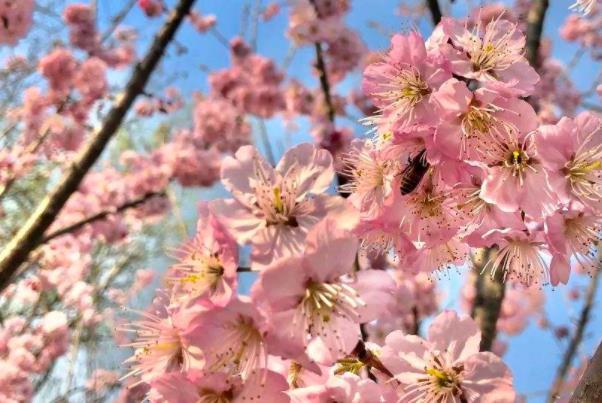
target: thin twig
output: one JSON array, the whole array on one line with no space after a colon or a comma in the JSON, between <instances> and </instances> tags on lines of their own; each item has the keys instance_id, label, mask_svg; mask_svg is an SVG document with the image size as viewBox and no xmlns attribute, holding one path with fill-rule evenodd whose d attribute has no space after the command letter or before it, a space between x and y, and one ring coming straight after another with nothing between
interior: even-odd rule
<instances>
[{"instance_id":1,"label":"thin twig","mask_svg":"<svg viewBox=\"0 0 602 403\"><path fill-rule=\"evenodd\" d=\"M212 27L209 32L217 39L219 43L223 45L226 49L230 50L230 44L229 42L224 35L220 33L220 31L216 29L218 28Z\"/></svg>"},{"instance_id":2,"label":"thin twig","mask_svg":"<svg viewBox=\"0 0 602 403\"><path fill-rule=\"evenodd\" d=\"M122 9L119 13L112 18L111 25L107 31L102 35L101 40L101 44L107 41L112 35L117 28L123 21L136 4L137 0L130 0Z\"/></svg>"},{"instance_id":3,"label":"thin twig","mask_svg":"<svg viewBox=\"0 0 602 403\"><path fill-rule=\"evenodd\" d=\"M27 259L32 250L36 247L43 238L43 234L52 224L71 195L77 190L85 175L100 156L109 141L118 130L136 98L144 89L152 74L162 57L168 45L174 37L177 30L196 0L180 0L178 5L154 39L150 49L142 61L135 67L124 91L110 110L100 129L90 139L77 156L56 186L39 204L25 223L0 253L0 292L8 285L12 276Z\"/></svg>"},{"instance_id":4,"label":"thin twig","mask_svg":"<svg viewBox=\"0 0 602 403\"><path fill-rule=\"evenodd\" d=\"M54 231L43 237L41 244L46 243L53 239L69 233L72 233L80 229L86 225L106 218L111 215L117 214L129 209L137 207L154 197L161 197L165 196L165 192L149 192L138 198L127 202L115 208L108 210L104 210L79 221L68 225L64 227Z\"/></svg>"},{"instance_id":5,"label":"thin twig","mask_svg":"<svg viewBox=\"0 0 602 403\"><path fill-rule=\"evenodd\" d=\"M593 275L591 279L586 293L583 307L573 336L565 352L560 366L559 367L547 400L550 403L555 402L562 390L565 380L566 375L573 361L578 348L582 341L585 329L589 321L592 308L594 304L600 272L600 268L598 268Z\"/></svg>"},{"instance_id":6,"label":"thin twig","mask_svg":"<svg viewBox=\"0 0 602 403\"><path fill-rule=\"evenodd\" d=\"M323 56L323 51L321 43L315 43L316 63L316 68L318 72L319 76L320 83L323 95L327 110L327 116L330 122L334 123L335 119L335 109L332 100L329 80Z\"/></svg>"},{"instance_id":7,"label":"thin twig","mask_svg":"<svg viewBox=\"0 0 602 403\"><path fill-rule=\"evenodd\" d=\"M268 135L267 129L264 120L260 118L258 121L260 135L266 152L269 163L273 166L275 166L275 157L269 140Z\"/></svg>"}]
</instances>

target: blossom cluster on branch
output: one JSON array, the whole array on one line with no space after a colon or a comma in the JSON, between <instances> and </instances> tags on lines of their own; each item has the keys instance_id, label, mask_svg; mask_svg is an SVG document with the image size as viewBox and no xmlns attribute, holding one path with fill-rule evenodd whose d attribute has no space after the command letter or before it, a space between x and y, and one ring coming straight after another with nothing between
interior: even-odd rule
<instances>
[{"instance_id":1,"label":"blossom cluster on branch","mask_svg":"<svg viewBox=\"0 0 602 403\"><path fill-rule=\"evenodd\" d=\"M225 63L209 61L194 74L206 75L204 92L178 87L179 69L191 69L191 63L160 64L151 82L119 91L122 73L142 77L138 46L147 33L122 23L165 20L148 53L182 6L192 0L128 0L107 22L104 2L70 3L60 12L37 1L0 1L0 44L32 46L27 57L19 46L0 69L0 110L5 110L0 138L0 257L10 250L36 205L45 206L58 179L81 169L79 180L62 206L42 212L53 219L23 264L17 265L0 292L0 401L17 402L46 398L162 402L514 402L522 399L504 355L512 339L534 322L567 348L548 398L568 400L587 364L580 347L594 302L600 270L602 121L596 101L602 94L599 76L584 90L570 76L582 59L600 60L600 0L576 1L559 32L561 38L579 47L571 61L554 59L552 39L532 32L544 19L548 1L484 2L461 19L444 16L463 5L433 1L404 2L398 9L418 27L423 16L439 22L427 39L414 28L395 34L375 20L367 25L387 38L389 49L372 53L357 29L350 0L298 0L250 3L241 8L240 30L235 34L213 14L181 11L181 21L193 29L163 46L164 60L181 57L196 45L183 42L204 33L224 48ZM116 108L133 93L131 107L114 130L113 144L96 151L99 162L89 170L77 166L78 155L86 153ZM288 17L284 35L290 42L288 55L280 62L261 53L261 24L277 24ZM546 312L547 286L565 287L561 295L582 310L565 321ZM195 235L187 238L188 195L216 185L230 196L198 203ZM79 370L104 341L129 349L100 355L130 354L124 362ZM47 28L37 23L41 16L61 22L42 52L24 38ZM181 245L166 252L173 263L163 272L145 267L175 237ZM275 130L279 122L287 135L302 127L312 142L298 144ZM309 52L308 80L301 76L294 60ZM450 271L462 275L463 287L448 295ZM158 282L151 306L138 308ZM497 284L494 292L484 296L487 281ZM61 390L47 390L58 379Z\"/></svg>"},{"instance_id":2,"label":"blossom cluster on branch","mask_svg":"<svg viewBox=\"0 0 602 403\"><path fill-rule=\"evenodd\" d=\"M524 57L525 38L517 24L499 15L487 21L465 22L445 17L426 41L416 32L394 35L388 52L364 69L363 90L377 110L363 121L371 127L372 138L352 142L341 163L348 182L339 189L350 197L330 193L336 167L329 151L304 143L289 149L274 167L253 146L244 146L221 163L221 180L232 197L200 204L196 237L182 246L153 307L129 327L135 352L126 362L131 370L125 377L152 401L349 401L470 401L513 402L516 398L509 369L495 353L478 351L482 334L472 318L446 310L435 317L424 340L415 334L420 319L438 310L424 277L465 264L472 248L491 248L497 251L484 265L485 276L500 271L507 282L529 288L509 289L497 327L510 335L522 330L529 317L539 312L544 299L538 286L568 282L572 260L591 273L599 267L595 252L600 230L602 119L589 111L553 124L538 125L537 113L528 101L541 77ZM331 32L304 15L316 13L322 18L335 18L347 9L346 1L305 2L294 9L290 35L298 40L321 43ZM249 297L236 293L239 246L250 246L251 270L259 272ZM242 78L220 90L221 96L232 99L244 82ZM234 57L248 54L246 47L237 49ZM466 302L475 296L464 292Z\"/></svg>"}]
</instances>

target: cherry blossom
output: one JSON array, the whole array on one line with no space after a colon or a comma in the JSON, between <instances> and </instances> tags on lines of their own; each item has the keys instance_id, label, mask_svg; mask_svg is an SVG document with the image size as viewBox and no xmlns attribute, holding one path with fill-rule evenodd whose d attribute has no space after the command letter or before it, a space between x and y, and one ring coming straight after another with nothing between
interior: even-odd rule
<instances>
[{"instance_id":1,"label":"cherry blossom","mask_svg":"<svg viewBox=\"0 0 602 403\"><path fill-rule=\"evenodd\" d=\"M400 384L398 394L400 401L459 401L463 399L470 402L482 401L487 402L514 402L516 396L512 386L512 376L505 364L496 356L489 352L479 352L480 332L475 322L467 316L461 316L452 311L445 311L437 316L429 328L426 340L410 335L405 335L400 331L393 332L387 336L380 358Z\"/></svg>"},{"instance_id":2,"label":"cherry blossom","mask_svg":"<svg viewBox=\"0 0 602 403\"><path fill-rule=\"evenodd\" d=\"M253 243L253 261L263 265L278 257L294 254L302 250L305 237L310 228L340 203L338 196L330 196L322 193L328 188L333 177L332 159L328 152L320 150L309 144L302 144L287 151L274 170L253 146L242 146L236 153L234 158L226 157L222 164L222 183L234 195L233 199L217 200L210 203L211 209L223 222L239 243Z\"/></svg>"}]
</instances>

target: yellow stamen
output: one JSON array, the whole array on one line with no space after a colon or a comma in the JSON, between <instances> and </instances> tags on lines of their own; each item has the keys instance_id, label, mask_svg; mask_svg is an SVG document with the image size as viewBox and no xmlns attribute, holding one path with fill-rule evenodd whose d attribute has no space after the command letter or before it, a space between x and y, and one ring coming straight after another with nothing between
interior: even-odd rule
<instances>
[{"instance_id":1,"label":"yellow stamen","mask_svg":"<svg viewBox=\"0 0 602 403\"><path fill-rule=\"evenodd\" d=\"M281 214L284 213L284 207L281 196L282 195L280 187L277 186L273 188L274 200L273 199L274 204L275 211Z\"/></svg>"}]
</instances>

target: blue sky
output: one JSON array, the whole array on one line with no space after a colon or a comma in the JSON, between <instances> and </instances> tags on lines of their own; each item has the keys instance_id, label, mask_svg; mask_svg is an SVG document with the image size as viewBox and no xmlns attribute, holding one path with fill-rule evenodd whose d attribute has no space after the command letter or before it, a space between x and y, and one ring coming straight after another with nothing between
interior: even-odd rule
<instances>
[{"instance_id":1,"label":"blue sky","mask_svg":"<svg viewBox=\"0 0 602 403\"><path fill-rule=\"evenodd\" d=\"M199 66L203 65L211 69L227 67L229 63L228 50L210 34L200 35L188 24L182 28L177 37L178 44L187 48L187 52L177 56L173 45L160 70L155 73L150 89L160 88L166 84L173 84L188 95L195 91L207 91L207 76ZM549 332L544 332L532 323L521 335L510 339L510 347L504 358L511 368L515 377L515 385L519 391L528 395L530 402L544 401L545 395L536 394L548 388L566 344L556 341ZM352 10L347 17L348 24L359 32L370 49L383 50L388 47L388 37L367 25L369 21L375 21L390 31L406 31L414 27L411 22L396 12L399 1L385 0L352 0ZM196 8L199 12L216 14L218 21L217 28L227 39L241 33L243 7L255 1L231 0L198 0ZM288 10L284 9L276 18L267 23L260 23L258 27L257 52L281 62L289 50L289 44L285 36ZM569 287L546 288L547 300L546 311L556 324L569 324L578 314L580 307L567 302L566 291L573 286L585 287L587 280L574 275ZM554 40L553 55L557 58L566 61L571 59L576 50L575 46L558 40L557 30L569 12L566 8L573 2L568 0L556 0L552 2L545 24L545 35ZM269 137L273 140L275 154L280 154L285 146L302 141L310 140L307 124L303 123L293 133L286 133L279 119L268 122ZM313 59L313 48L306 47L297 51L288 69L289 76L295 77L311 87L318 87L317 79L311 73L311 63ZM150 39L161 23L161 19L146 19L138 9L134 9L124 22L140 30L140 55L145 50ZM201 198L208 199L224 193L217 187L211 190L186 192L182 195L186 201L183 214L190 228L194 227L195 201ZM601 67L585 57L575 68L572 75L578 88L584 89L588 88ZM593 319L588 328L581 352L591 352L602 336L602 319L598 313L600 309L593 309ZM440 281L449 298L443 305L455 306L462 276L454 272ZM98 0L100 21L107 21L106 17L116 14L128 0ZM358 85L360 76L357 72L337 86L334 90L344 93ZM457 1L451 12L454 16L466 16L465 1ZM432 29L430 21L423 19L417 27L426 37ZM339 124L354 127L357 136L363 136L361 126L352 122L339 120ZM113 74L112 79L117 85L126 77L126 72ZM602 303L602 290L597 295L597 302ZM154 262L160 266L167 264L163 262ZM247 286L249 280L242 280ZM250 28L246 32L248 38Z\"/></svg>"}]
</instances>

